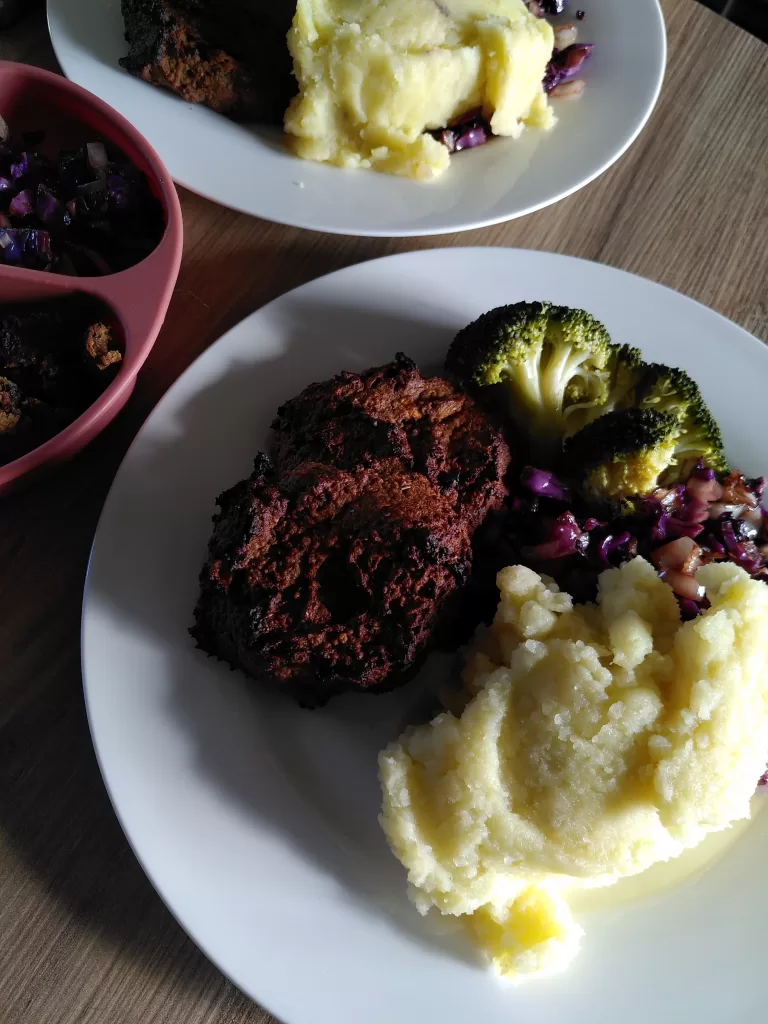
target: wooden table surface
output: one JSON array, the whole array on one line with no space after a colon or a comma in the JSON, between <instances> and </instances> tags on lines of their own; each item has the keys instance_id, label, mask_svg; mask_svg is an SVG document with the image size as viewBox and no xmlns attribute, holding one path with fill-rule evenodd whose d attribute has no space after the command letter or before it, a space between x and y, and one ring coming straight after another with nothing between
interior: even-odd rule
<instances>
[{"instance_id":1,"label":"wooden table surface","mask_svg":"<svg viewBox=\"0 0 768 1024\"><path fill-rule=\"evenodd\" d=\"M30 491L3 500L0 546L0 1024L263 1024L273 1020L224 979L183 933L143 875L117 823L99 775L84 715L79 658L80 601L89 549L104 497L130 440L160 396L196 356L240 319L281 293L322 274L359 261L408 249L473 244L529 247L576 255L636 272L699 299L768 342L768 47L691 0L663 0L670 45L667 77L659 105L641 137L612 170L569 199L522 220L484 230L428 239L380 240L329 236L277 226L229 211L180 189L185 225L184 261L166 322L124 414L90 448L64 470ZM0 57L56 68L39 3L20 25L0 35ZM756 429L764 430L764 410L755 410Z\"/></svg>"}]
</instances>

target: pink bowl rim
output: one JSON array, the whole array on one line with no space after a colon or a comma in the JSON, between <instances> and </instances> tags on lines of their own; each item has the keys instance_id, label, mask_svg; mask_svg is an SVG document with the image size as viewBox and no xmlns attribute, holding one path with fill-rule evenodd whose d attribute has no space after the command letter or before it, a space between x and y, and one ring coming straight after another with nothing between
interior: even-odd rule
<instances>
[{"instance_id":1,"label":"pink bowl rim","mask_svg":"<svg viewBox=\"0 0 768 1024\"><path fill-rule=\"evenodd\" d=\"M133 147L141 153L149 168L160 194L166 218L165 231L156 248L135 266L108 276L65 278L75 284L70 290L94 295L114 309L112 302L101 294L100 286L131 274L136 268L145 266L148 261L161 261L167 266L165 286L150 329L135 350L128 370L119 372L115 379L95 402L71 423L49 440L21 457L0 467L0 490L46 464L74 455L109 425L113 408L129 396L139 372L153 347L164 321L180 268L183 243L183 222L180 202L170 174L155 150L141 133L121 114L94 94L60 75L29 65L0 60L0 71L11 70L13 74L60 90L102 114ZM22 268L2 267L3 276L30 281L48 277L43 272Z\"/></svg>"}]
</instances>

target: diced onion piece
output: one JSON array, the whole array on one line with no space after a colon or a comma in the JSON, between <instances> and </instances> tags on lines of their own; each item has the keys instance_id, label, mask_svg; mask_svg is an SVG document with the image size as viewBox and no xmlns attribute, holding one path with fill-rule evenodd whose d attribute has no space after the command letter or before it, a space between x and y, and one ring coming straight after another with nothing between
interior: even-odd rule
<instances>
[{"instance_id":1,"label":"diced onion piece","mask_svg":"<svg viewBox=\"0 0 768 1024\"><path fill-rule=\"evenodd\" d=\"M725 503L734 505L739 504L743 504L755 508L758 504L757 496L747 487L743 475L736 471L728 475L724 482L723 499Z\"/></svg>"},{"instance_id":2,"label":"diced onion piece","mask_svg":"<svg viewBox=\"0 0 768 1024\"><path fill-rule=\"evenodd\" d=\"M671 587L676 594L682 598L697 602L702 600L705 595L705 588L697 582L696 578L692 574L672 569L664 571L663 578Z\"/></svg>"},{"instance_id":3,"label":"diced onion piece","mask_svg":"<svg viewBox=\"0 0 768 1024\"><path fill-rule=\"evenodd\" d=\"M692 475L687 482L686 487L687 492L690 496L699 500L708 502L719 501L723 494L723 487L716 479L708 480L704 480Z\"/></svg>"},{"instance_id":4,"label":"diced onion piece","mask_svg":"<svg viewBox=\"0 0 768 1024\"><path fill-rule=\"evenodd\" d=\"M552 89L549 93L550 97L560 99L575 99L581 96L585 88L585 82L581 79L577 80L563 82Z\"/></svg>"},{"instance_id":5,"label":"diced onion piece","mask_svg":"<svg viewBox=\"0 0 768 1024\"><path fill-rule=\"evenodd\" d=\"M99 171L106 169L108 162L108 158L106 150L103 143L99 142L89 142L86 147L88 163L94 170Z\"/></svg>"},{"instance_id":6,"label":"diced onion piece","mask_svg":"<svg viewBox=\"0 0 768 1024\"><path fill-rule=\"evenodd\" d=\"M740 517L744 521L757 531L763 528L763 514L760 508L754 507L746 507Z\"/></svg>"},{"instance_id":7,"label":"diced onion piece","mask_svg":"<svg viewBox=\"0 0 768 1024\"><path fill-rule=\"evenodd\" d=\"M578 35L578 28L574 23L569 23L564 25L556 27L554 34L554 45L557 50L563 50L577 41Z\"/></svg>"},{"instance_id":8,"label":"diced onion piece","mask_svg":"<svg viewBox=\"0 0 768 1024\"><path fill-rule=\"evenodd\" d=\"M709 519L719 519L723 514L727 514L738 519L743 512L745 507L743 504L738 505L719 503L710 504L709 513Z\"/></svg>"},{"instance_id":9,"label":"diced onion piece","mask_svg":"<svg viewBox=\"0 0 768 1024\"><path fill-rule=\"evenodd\" d=\"M652 552L651 557L656 569L663 570L691 571L692 564L701 557L701 549L691 537L682 536Z\"/></svg>"},{"instance_id":10,"label":"diced onion piece","mask_svg":"<svg viewBox=\"0 0 768 1024\"><path fill-rule=\"evenodd\" d=\"M4 142L7 141L10 135L10 131L7 123L0 115L0 142Z\"/></svg>"}]
</instances>

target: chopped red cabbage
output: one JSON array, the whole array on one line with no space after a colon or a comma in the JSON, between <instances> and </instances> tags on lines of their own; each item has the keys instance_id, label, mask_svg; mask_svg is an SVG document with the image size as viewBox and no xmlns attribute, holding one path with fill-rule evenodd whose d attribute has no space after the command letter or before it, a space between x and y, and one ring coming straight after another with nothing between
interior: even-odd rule
<instances>
[{"instance_id":1,"label":"chopped red cabbage","mask_svg":"<svg viewBox=\"0 0 768 1024\"><path fill-rule=\"evenodd\" d=\"M14 196L9 205L8 210L10 217L22 218L31 215L34 210L34 197L31 189L26 189L19 192Z\"/></svg>"},{"instance_id":2,"label":"chopped red cabbage","mask_svg":"<svg viewBox=\"0 0 768 1024\"><path fill-rule=\"evenodd\" d=\"M571 555L584 553L589 543L589 538L581 529L573 513L566 511L559 516L551 525L549 531L549 539L531 548L523 548L521 553L535 561L548 561L563 558Z\"/></svg>"},{"instance_id":3,"label":"chopped red cabbage","mask_svg":"<svg viewBox=\"0 0 768 1024\"><path fill-rule=\"evenodd\" d=\"M689 621L695 618L701 614L702 610L701 606L694 600L683 598L678 601L683 621Z\"/></svg>"},{"instance_id":4,"label":"chopped red cabbage","mask_svg":"<svg viewBox=\"0 0 768 1024\"><path fill-rule=\"evenodd\" d=\"M428 133L448 148L450 152L458 152L464 149L475 148L486 143L493 136L489 124L483 116L481 110L477 109L469 112L454 120L444 129L435 130Z\"/></svg>"},{"instance_id":5,"label":"chopped red cabbage","mask_svg":"<svg viewBox=\"0 0 768 1024\"><path fill-rule=\"evenodd\" d=\"M581 73L584 63L594 49L594 44L587 44L575 43L562 50L555 50L547 67L544 82L545 91L550 92L561 83L575 78Z\"/></svg>"},{"instance_id":6,"label":"chopped red cabbage","mask_svg":"<svg viewBox=\"0 0 768 1024\"><path fill-rule=\"evenodd\" d=\"M557 479L553 473L528 466L523 471L521 475L521 482L523 486L533 493L541 497L547 497L566 502L570 501L571 497L570 491Z\"/></svg>"},{"instance_id":7,"label":"chopped red cabbage","mask_svg":"<svg viewBox=\"0 0 768 1024\"><path fill-rule=\"evenodd\" d=\"M38 218L46 225L52 225L60 219L61 215L61 205L58 199L47 189L45 185L41 184L38 188L36 210Z\"/></svg>"},{"instance_id":8,"label":"chopped red cabbage","mask_svg":"<svg viewBox=\"0 0 768 1024\"><path fill-rule=\"evenodd\" d=\"M490 136L491 132L483 126L477 125L472 125L464 131L458 134L454 131L455 138L454 147L454 151L456 152L469 148L473 148L485 144Z\"/></svg>"},{"instance_id":9,"label":"chopped red cabbage","mask_svg":"<svg viewBox=\"0 0 768 1024\"><path fill-rule=\"evenodd\" d=\"M551 575L578 600L594 600L599 574L608 566L617 566L639 554L652 562L667 556L659 550L683 549L682 538L697 557L667 572L676 592L684 618L693 617L693 607L688 603L698 592L692 575L697 565L713 561L729 560L745 569L754 578L768 583L768 516L756 505L756 491L765 485L762 478L752 482L737 473L726 478L727 484L743 501L713 515L723 505L717 501L708 502L691 494L687 482L668 490L659 490L650 497L636 503L630 514L601 516L548 471L526 466L510 502L504 534L505 549L513 556ZM699 467L691 478L706 484L712 482L705 467Z\"/></svg>"},{"instance_id":10,"label":"chopped red cabbage","mask_svg":"<svg viewBox=\"0 0 768 1024\"><path fill-rule=\"evenodd\" d=\"M76 275L104 274L126 269L143 259L158 244L165 228L162 206L152 192L145 176L132 164L99 140L75 150L63 150L51 159L35 149L43 139L43 132L26 133L20 141L0 141L0 229L6 232L0 242L0 262Z\"/></svg>"}]
</instances>

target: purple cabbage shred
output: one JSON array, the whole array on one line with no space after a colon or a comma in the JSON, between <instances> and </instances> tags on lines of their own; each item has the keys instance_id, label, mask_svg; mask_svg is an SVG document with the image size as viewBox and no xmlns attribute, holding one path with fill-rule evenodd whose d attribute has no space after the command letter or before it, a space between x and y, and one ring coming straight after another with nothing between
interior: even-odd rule
<instances>
[{"instance_id":1,"label":"purple cabbage shred","mask_svg":"<svg viewBox=\"0 0 768 1024\"><path fill-rule=\"evenodd\" d=\"M728 478L732 487L744 493L745 502L717 514L723 502L709 502L688 493L685 483L666 491L659 491L629 508L622 515L605 507L605 515L584 501L550 471L528 466L523 470L510 501L504 531L506 558L517 558L551 576L578 600L594 600L599 574L609 566L617 566L639 555L652 562L655 550L680 538L695 539L695 564L679 571L694 571L697 564L728 559L743 568L754 578L768 583L768 519L765 514L756 517L758 492L766 485L762 477L751 482L735 474ZM687 595L678 597L684 619L700 612L701 606ZM691 474L698 480L710 481L715 478L706 467L699 467Z\"/></svg>"},{"instance_id":2,"label":"purple cabbage shred","mask_svg":"<svg viewBox=\"0 0 768 1024\"><path fill-rule=\"evenodd\" d=\"M44 132L26 132L16 140L8 130L0 145L0 263L79 276L95 276L127 269L146 257L160 241L165 227L162 207L144 175L122 155L98 140L80 148L55 152L35 148L44 142Z\"/></svg>"},{"instance_id":3,"label":"purple cabbage shred","mask_svg":"<svg viewBox=\"0 0 768 1024\"><path fill-rule=\"evenodd\" d=\"M558 480L553 473L528 466L523 471L521 475L521 483L527 489L540 497L547 497L566 502L570 501L571 495L567 487Z\"/></svg>"},{"instance_id":4,"label":"purple cabbage shred","mask_svg":"<svg viewBox=\"0 0 768 1024\"><path fill-rule=\"evenodd\" d=\"M555 50L548 65L543 83L545 91L550 92L559 85L575 78L581 73L584 63L588 59L594 48L594 44L587 44L575 43L562 50Z\"/></svg>"}]
</instances>

